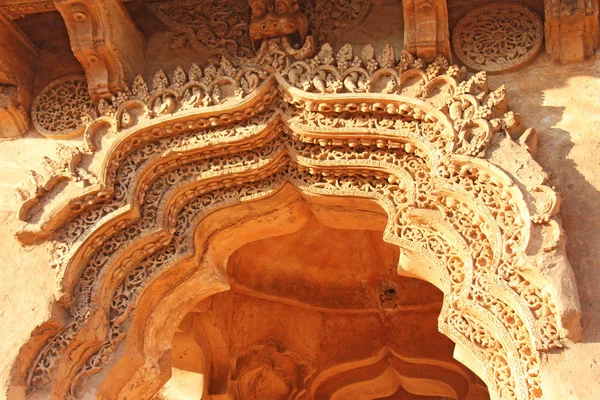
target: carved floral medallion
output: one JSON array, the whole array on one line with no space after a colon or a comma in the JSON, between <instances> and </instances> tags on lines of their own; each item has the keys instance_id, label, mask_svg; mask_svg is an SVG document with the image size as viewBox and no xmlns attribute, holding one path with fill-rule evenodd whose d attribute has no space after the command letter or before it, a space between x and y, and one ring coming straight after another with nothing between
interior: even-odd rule
<instances>
[{"instance_id":1,"label":"carved floral medallion","mask_svg":"<svg viewBox=\"0 0 600 400\"><path fill-rule=\"evenodd\" d=\"M89 115L92 105L93 107L88 91L86 76L78 75L72 75L55 80L45 87L42 91L36 98L32 107L32 121L37 131L45 136L56 138L65 138L74 136L80 134L85 127L85 120Z\"/></svg>"},{"instance_id":2,"label":"carved floral medallion","mask_svg":"<svg viewBox=\"0 0 600 400\"><path fill-rule=\"evenodd\" d=\"M537 14L525 6L514 3L493 3L478 8L470 12L462 18L456 26L453 33L453 46L456 53L462 62L471 69L495 73L508 71L524 65L531 61L539 51L542 45L544 33L543 23Z\"/></svg>"}]
</instances>

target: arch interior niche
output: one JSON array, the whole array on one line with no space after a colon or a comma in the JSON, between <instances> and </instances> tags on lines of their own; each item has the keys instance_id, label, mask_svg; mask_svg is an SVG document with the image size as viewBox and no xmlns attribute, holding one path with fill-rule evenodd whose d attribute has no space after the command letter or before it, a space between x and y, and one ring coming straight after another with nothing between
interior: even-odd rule
<instances>
[{"instance_id":1,"label":"arch interior niche","mask_svg":"<svg viewBox=\"0 0 600 400\"><path fill-rule=\"evenodd\" d=\"M190 371L201 372L189 357L197 346L214 357L209 382L216 387L207 394L249 399L285 398L310 399L348 398L343 390L352 390L356 398L376 398L392 395L408 398L433 395L450 398L488 398L483 382L452 358L453 343L437 332L437 319L442 303L442 293L421 281L397 275L398 250L381 242L381 233L385 226L384 210L355 209L338 200L327 206L304 200L289 186L275 195L280 214L285 215L285 230L296 229L294 233L278 236L279 227L269 219L271 212L256 204L263 218L255 211L251 220L244 220L244 224L268 224L268 230L260 228L269 238L251 236L243 239L249 242L238 249L227 246L229 290L202 301L186 316L178 329L196 337L196 344L183 349L183 335L171 356L173 368L186 368ZM375 388L380 388L386 396L368 395ZM373 382L369 377L380 377L387 385ZM228 242L214 238L215 245ZM224 210L219 213L230 213L236 210ZM236 230L237 236L245 232Z\"/></svg>"}]
</instances>

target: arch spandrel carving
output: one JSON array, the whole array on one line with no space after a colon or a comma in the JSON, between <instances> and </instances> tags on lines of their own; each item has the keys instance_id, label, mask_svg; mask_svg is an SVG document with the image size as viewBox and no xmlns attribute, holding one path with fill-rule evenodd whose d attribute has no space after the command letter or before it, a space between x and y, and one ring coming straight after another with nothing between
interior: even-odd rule
<instances>
[{"instance_id":1,"label":"arch spandrel carving","mask_svg":"<svg viewBox=\"0 0 600 400\"><path fill-rule=\"evenodd\" d=\"M193 238L208 218L234 206L266 202L288 187L312 198L358 199L378 205L387 218L384 240L400 247L402 254L398 272L432 282L444 292L444 306L439 318L439 329L456 343L456 355L485 381L493 398L541 399L540 359L544 353L578 336L578 307L576 291L562 247L556 197L527 150L511 140L522 132L518 116L508 111L505 88L490 90L484 73L469 77L440 57L428 65L406 52L398 59L389 45L378 57L368 45L357 55L346 45L336 55L327 44L311 58L310 39L304 49L293 50L283 41L264 41L257 57L239 68L226 60L204 68L194 65L188 71L178 68L171 77L159 70L150 89L140 77L131 88L98 105L98 118L89 122L85 135L86 147L77 152L78 158L65 161L60 186L54 175L40 177L37 188L23 189L24 205L20 217L31 222L19 235L24 242L52 238L56 243L53 257L70 317L59 331L40 348L21 384L37 391L52 390L54 398L75 397L82 382L93 377L107 361L119 363L115 350L132 348L150 358L133 369L118 385L105 383L121 396L136 387L141 397L148 396L158 383L145 387L141 383L163 356L163 348L136 324L158 326L148 310L169 310L170 299L161 304L145 301L155 284L179 294L187 284L183 272L200 268L196 258L210 253L210 244ZM216 264L200 273L223 291L222 265ZM543 265L550 257L560 266L551 271ZM528 168L528 178L519 176L520 167ZM93 176L98 180L82 182L81 176Z\"/></svg>"}]
</instances>

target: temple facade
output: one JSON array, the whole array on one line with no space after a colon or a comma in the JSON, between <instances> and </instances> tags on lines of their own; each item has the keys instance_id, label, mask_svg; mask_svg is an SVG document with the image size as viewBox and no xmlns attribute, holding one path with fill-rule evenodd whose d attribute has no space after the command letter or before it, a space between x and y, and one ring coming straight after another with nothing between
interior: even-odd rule
<instances>
[{"instance_id":1,"label":"temple facade","mask_svg":"<svg viewBox=\"0 0 600 400\"><path fill-rule=\"evenodd\" d=\"M2 263L0 285L0 398L15 400L144 399L167 400L537 400L595 399L600 397L600 113L599 2L595 0L167 0L1 0L0 5L0 230Z\"/></svg>"}]
</instances>

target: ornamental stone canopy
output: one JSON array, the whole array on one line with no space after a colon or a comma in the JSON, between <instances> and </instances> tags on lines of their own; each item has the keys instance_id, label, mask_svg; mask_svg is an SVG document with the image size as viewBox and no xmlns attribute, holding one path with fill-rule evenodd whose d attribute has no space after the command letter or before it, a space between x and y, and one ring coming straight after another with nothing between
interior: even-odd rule
<instances>
[{"instance_id":1,"label":"ornamental stone canopy","mask_svg":"<svg viewBox=\"0 0 600 400\"><path fill-rule=\"evenodd\" d=\"M547 130L559 139L557 112L577 113L594 103L592 95L581 96L573 105L564 103L565 88L547 89L574 68L586 78L585 95L600 85L595 49L598 44L598 2L491 2L364 0L230 0L226 1L8 0L0 6L0 76L2 80L0 133L15 140L0 142L0 150L24 168L15 177L7 227L7 260L17 259L17 277L30 256L43 296L8 338L16 344L6 364L6 394L9 399L486 399L578 399L591 388L573 389L564 370L594 375L595 354L585 355L584 346L597 346L594 324L581 319L582 311L599 309L586 280L580 303L581 268L568 261L593 253L577 230L578 213L559 213L563 199L554 183L556 178L566 189L576 184L574 171L561 170L562 160L546 161L553 151L564 153L564 136L549 148ZM563 219L579 239L571 249L565 240ZM34 296L33 287L22 290L0 287L5 295ZM582 195L592 203L595 195L581 180ZM16 161L41 153L38 162ZM580 119L593 126L593 112ZM580 122L570 117L564 129Z\"/></svg>"}]
</instances>

